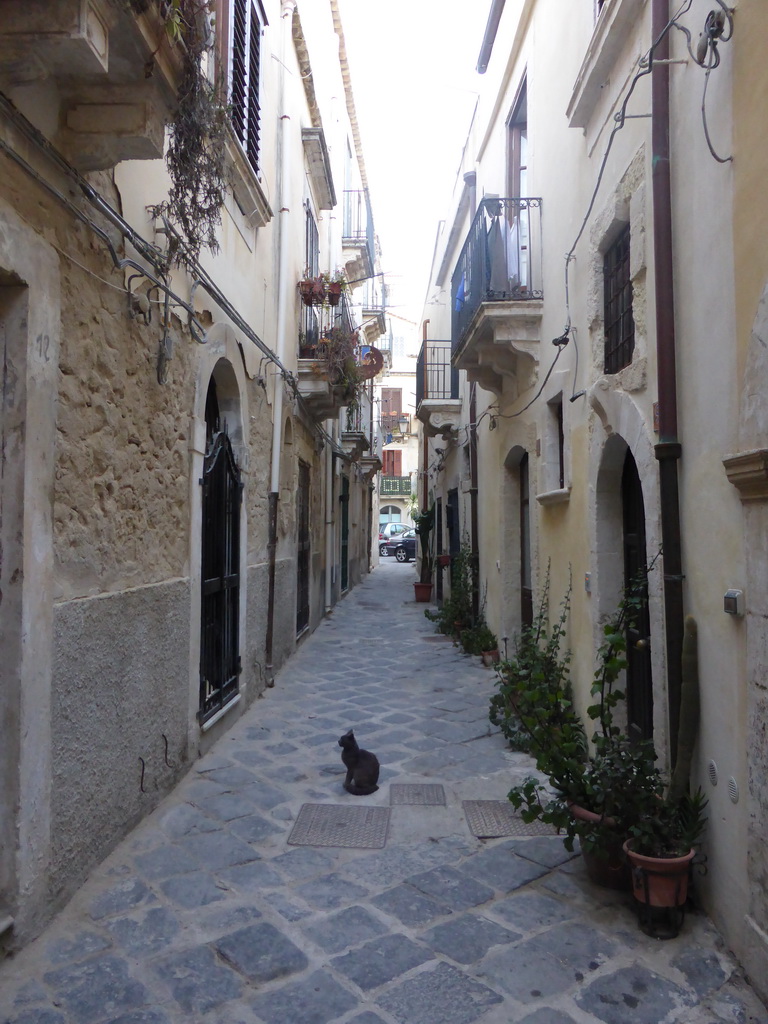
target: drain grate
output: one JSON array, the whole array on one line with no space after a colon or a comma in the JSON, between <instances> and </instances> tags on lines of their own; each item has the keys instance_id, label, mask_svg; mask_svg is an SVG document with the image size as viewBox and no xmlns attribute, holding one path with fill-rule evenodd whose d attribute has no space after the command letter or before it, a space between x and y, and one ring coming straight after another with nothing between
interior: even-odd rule
<instances>
[{"instance_id":1,"label":"drain grate","mask_svg":"<svg viewBox=\"0 0 768 1024\"><path fill-rule=\"evenodd\" d=\"M446 802L444 787L438 784L391 784L390 789L390 805L414 805L445 806Z\"/></svg>"},{"instance_id":2,"label":"drain grate","mask_svg":"<svg viewBox=\"0 0 768 1024\"><path fill-rule=\"evenodd\" d=\"M462 802L469 829L477 838L496 838L510 836L530 836L553 835L557 832L552 826L539 822L525 823L508 801L470 800Z\"/></svg>"},{"instance_id":3,"label":"drain grate","mask_svg":"<svg viewBox=\"0 0 768 1024\"><path fill-rule=\"evenodd\" d=\"M390 807L352 806L341 806L329 804L303 804L288 840L288 845L307 846L322 846L367 849L379 849L385 846L387 836L390 812Z\"/></svg>"}]
</instances>

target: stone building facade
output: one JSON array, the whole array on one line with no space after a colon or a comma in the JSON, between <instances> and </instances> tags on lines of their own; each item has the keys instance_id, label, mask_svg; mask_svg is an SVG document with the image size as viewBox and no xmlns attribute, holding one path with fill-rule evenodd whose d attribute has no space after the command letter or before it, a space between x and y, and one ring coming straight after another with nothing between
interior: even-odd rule
<instances>
[{"instance_id":1,"label":"stone building facade","mask_svg":"<svg viewBox=\"0 0 768 1024\"><path fill-rule=\"evenodd\" d=\"M760 183L767 159L760 115L768 86L758 44L767 29L763 5L751 2L622 0L563 5L556 0L493 3L477 67L479 97L452 203L433 264L425 346L450 345L460 386L421 403L428 488L446 530L476 553L486 619L509 649L549 580L553 606L572 587L568 640L577 705L586 710L602 624L616 607L632 566L651 563L645 632L627 685L633 696L631 726L654 741L664 771L673 757L683 615L698 621L701 710L693 785L702 787L709 801L706 877L696 877L696 892L764 995L768 963L766 903L765 568L765 452L766 200Z\"/></svg>"},{"instance_id":2,"label":"stone building facade","mask_svg":"<svg viewBox=\"0 0 768 1024\"><path fill-rule=\"evenodd\" d=\"M289 0L186 2L178 9L146 0L33 3L4 4L0 38L0 332L3 349L2 470L0 477L0 649L4 658L0 691L0 926L6 947L25 943L122 836L158 802L190 764L263 690L298 642L369 569L372 537L373 382L359 362L360 287L376 271L376 246L342 28L334 0L299 8ZM214 249L193 247L167 202L172 181L163 158L194 69L196 86L214 87L225 187ZM339 306L303 304L298 286L310 269L314 276L343 274L349 284ZM344 362L331 359L332 328L344 327Z\"/></svg>"}]
</instances>

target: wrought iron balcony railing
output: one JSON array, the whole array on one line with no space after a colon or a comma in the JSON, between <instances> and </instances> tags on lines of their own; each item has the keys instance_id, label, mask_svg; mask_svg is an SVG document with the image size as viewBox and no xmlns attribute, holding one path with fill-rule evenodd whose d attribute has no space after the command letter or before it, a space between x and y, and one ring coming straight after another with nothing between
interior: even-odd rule
<instances>
[{"instance_id":1,"label":"wrought iron balcony railing","mask_svg":"<svg viewBox=\"0 0 768 1024\"><path fill-rule=\"evenodd\" d=\"M459 371L451 365L451 341L435 341L423 342L417 361L416 376L416 408L425 400L446 400L459 398Z\"/></svg>"},{"instance_id":2,"label":"wrought iron balcony railing","mask_svg":"<svg viewBox=\"0 0 768 1024\"><path fill-rule=\"evenodd\" d=\"M482 201L472 224L452 277L452 342L454 351L462 346L473 318L482 303L519 301L542 298L541 198L495 198Z\"/></svg>"},{"instance_id":3,"label":"wrought iron balcony railing","mask_svg":"<svg viewBox=\"0 0 768 1024\"><path fill-rule=\"evenodd\" d=\"M314 358L324 353L329 339L348 338L353 347L357 342L357 327L354 322L350 304L347 295L343 293L337 306L314 306L302 304L299 344L299 355L303 358Z\"/></svg>"},{"instance_id":4,"label":"wrought iron balcony railing","mask_svg":"<svg viewBox=\"0 0 768 1024\"><path fill-rule=\"evenodd\" d=\"M380 496L401 497L408 497L411 493L411 476L382 476L380 482Z\"/></svg>"},{"instance_id":5,"label":"wrought iron balcony railing","mask_svg":"<svg viewBox=\"0 0 768 1024\"><path fill-rule=\"evenodd\" d=\"M369 277L373 271L373 266L375 250L375 236L373 219L368 191L363 190L346 190L343 195L343 215L342 240L344 247L358 248L364 250L366 258L363 262L367 268L365 276Z\"/></svg>"}]
</instances>

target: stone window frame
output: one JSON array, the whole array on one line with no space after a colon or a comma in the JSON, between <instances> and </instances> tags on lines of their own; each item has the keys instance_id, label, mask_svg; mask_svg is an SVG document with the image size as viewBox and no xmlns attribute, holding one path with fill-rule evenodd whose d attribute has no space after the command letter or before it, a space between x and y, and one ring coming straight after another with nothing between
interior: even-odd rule
<instances>
[{"instance_id":1,"label":"stone window frame","mask_svg":"<svg viewBox=\"0 0 768 1024\"><path fill-rule=\"evenodd\" d=\"M590 231L590 249L589 286L587 290L587 318L591 343L590 349L593 371L597 378L606 377L627 392L639 392L645 390L647 383L647 293L646 230L646 155L645 146L641 145L607 201L595 218ZM629 274L633 294L632 305L634 325L634 351L631 363L614 374L606 374L604 359L604 255L628 223L630 230Z\"/></svg>"},{"instance_id":2,"label":"stone window frame","mask_svg":"<svg viewBox=\"0 0 768 1024\"><path fill-rule=\"evenodd\" d=\"M566 372L558 372L553 375L550 383L551 388L545 396L540 424L540 437L537 441L537 454L540 459L538 477L543 490L535 494L539 505L545 506L563 503L569 501L571 490L571 473L569 439L568 405L565 401L565 396L568 386Z\"/></svg>"}]
</instances>

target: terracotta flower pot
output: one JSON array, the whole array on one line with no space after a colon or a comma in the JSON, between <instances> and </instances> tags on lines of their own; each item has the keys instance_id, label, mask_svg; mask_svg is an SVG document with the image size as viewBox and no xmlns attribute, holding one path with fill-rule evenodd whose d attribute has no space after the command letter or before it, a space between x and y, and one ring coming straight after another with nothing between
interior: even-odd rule
<instances>
[{"instance_id":1,"label":"terracotta flower pot","mask_svg":"<svg viewBox=\"0 0 768 1024\"><path fill-rule=\"evenodd\" d=\"M690 864L695 854L693 848L683 856L670 858L649 857L635 852L631 849L631 840L627 840L622 846L630 864L632 888L635 899L639 902L655 908L671 908L683 906L687 899Z\"/></svg>"},{"instance_id":2,"label":"terracotta flower pot","mask_svg":"<svg viewBox=\"0 0 768 1024\"><path fill-rule=\"evenodd\" d=\"M603 887L628 892L631 882L630 871L624 855L621 839L611 842L607 842L601 855L581 848L582 857L588 876L592 882ZM569 803L568 808L572 816L578 820L594 824L603 823L610 827L616 824L611 817L606 818L576 804Z\"/></svg>"},{"instance_id":3,"label":"terracotta flower pot","mask_svg":"<svg viewBox=\"0 0 768 1024\"><path fill-rule=\"evenodd\" d=\"M481 656L483 663L487 668L499 662L499 653L498 649L493 649L495 650L481 652Z\"/></svg>"},{"instance_id":4,"label":"terracotta flower pot","mask_svg":"<svg viewBox=\"0 0 768 1024\"><path fill-rule=\"evenodd\" d=\"M414 593L416 602L429 602L431 599L433 584L429 583L414 582Z\"/></svg>"}]
</instances>

